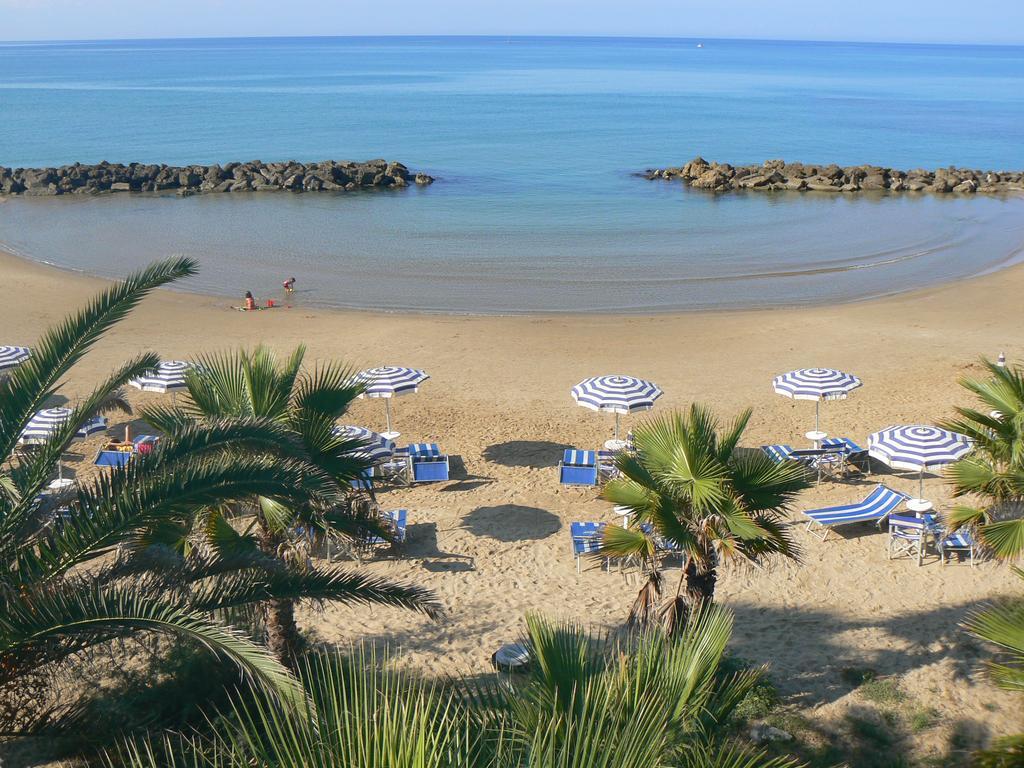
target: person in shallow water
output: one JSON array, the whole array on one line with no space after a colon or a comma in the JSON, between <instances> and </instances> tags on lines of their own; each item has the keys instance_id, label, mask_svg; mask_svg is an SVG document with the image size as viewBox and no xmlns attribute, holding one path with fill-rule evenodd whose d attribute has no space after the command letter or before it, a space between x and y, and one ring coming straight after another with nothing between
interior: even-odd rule
<instances>
[{"instance_id":1,"label":"person in shallow water","mask_svg":"<svg viewBox=\"0 0 1024 768\"><path fill-rule=\"evenodd\" d=\"M282 285L287 292L290 293L294 291L295 277L290 277L284 281Z\"/></svg>"},{"instance_id":2,"label":"person in shallow water","mask_svg":"<svg viewBox=\"0 0 1024 768\"><path fill-rule=\"evenodd\" d=\"M256 309L256 304L255 300L251 291L245 291L245 310L252 310Z\"/></svg>"}]
</instances>

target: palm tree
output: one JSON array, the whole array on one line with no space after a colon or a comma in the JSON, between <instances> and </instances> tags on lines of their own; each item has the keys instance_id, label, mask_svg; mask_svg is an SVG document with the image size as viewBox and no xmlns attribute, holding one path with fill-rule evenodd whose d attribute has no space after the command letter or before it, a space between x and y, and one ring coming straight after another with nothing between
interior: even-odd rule
<instances>
[{"instance_id":1,"label":"palm tree","mask_svg":"<svg viewBox=\"0 0 1024 768\"><path fill-rule=\"evenodd\" d=\"M975 636L998 647L1005 657L1000 661L987 664L993 681L1002 689L1024 694L1024 600L1017 598L973 612L965 623L966 628ZM977 755L974 764L986 768L1008 768L1024 764L1024 734L1017 734L998 739L991 748ZM1018 577L1024 580L1024 569L1013 568Z\"/></svg>"},{"instance_id":2,"label":"palm tree","mask_svg":"<svg viewBox=\"0 0 1024 768\"><path fill-rule=\"evenodd\" d=\"M732 629L732 615L714 605L701 609L680 636L671 639L657 629L623 640L588 634L574 624L556 624L534 616L527 619L530 671L524 680L436 681L397 669L364 648L348 659L335 654L306 656L298 671L309 694L309 705L296 715L283 710L254 690L208 733L185 737L151 737L132 742L108 758L108 765L141 768L171 766L214 767L335 765L358 768L775 768L795 765L791 760L768 758L763 752L727 741L729 714L763 674L759 669L728 676L719 669Z\"/></svg>"},{"instance_id":3,"label":"palm tree","mask_svg":"<svg viewBox=\"0 0 1024 768\"><path fill-rule=\"evenodd\" d=\"M979 543L989 549L999 558L1013 558L1024 552L1024 369L1003 367L983 359L990 376L984 379L963 379L960 383L980 400L981 408L956 408L956 417L943 425L947 428L962 433L973 440L975 447L971 454L950 466L946 474L952 484L954 497L974 496L983 500L982 506L958 506L946 515L946 521L951 529L970 528L976 532Z\"/></svg>"},{"instance_id":4,"label":"palm tree","mask_svg":"<svg viewBox=\"0 0 1024 768\"><path fill-rule=\"evenodd\" d=\"M601 493L604 499L632 510L630 527L607 526L601 555L638 558L649 575L630 611L629 623L634 624L662 620L671 633L680 629L692 607L713 601L719 566L730 559L757 563L772 555L796 557L796 547L781 525L781 517L796 494L807 486L805 470L796 462L775 463L761 452L737 448L752 413L748 409L721 435L716 420L708 408L694 404L687 413L676 413L646 422L635 430L636 455L622 454L616 462L622 476L609 482ZM663 580L659 556L667 548L680 553L684 563L674 597L658 612Z\"/></svg>"},{"instance_id":5,"label":"palm tree","mask_svg":"<svg viewBox=\"0 0 1024 768\"><path fill-rule=\"evenodd\" d=\"M393 585L331 569L298 572L280 568L263 557L196 552L189 559L162 557L152 548L138 549L138 536L176 523L196 508L212 508L257 494L281 504L327 505L337 500L336 483L318 466L304 459L291 434L273 422L253 419L227 420L184 428L162 440L159 447L55 500L45 493L60 458L86 417L96 412L124 383L157 365L157 356L146 353L126 362L75 406L71 419L33 454L19 452L17 439L33 414L47 403L69 371L108 329L122 319L153 289L196 272L193 260L174 259L152 265L103 291L84 308L41 336L30 359L0 382L0 676L0 733L20 733L67 710L45 694L49 674L78 664L93 649L117 639L152 634L191 639L235 665L279 699L295 704L305 696L299 684L275 659L217 616L266 600L346 593L367 601L389 600L401 605L430 607L429 594L412 586L397 594Z\"/></svg>"},{"instance_id":6,"label":"palm tree","mask_svg":"<svg viewBox=\"0 0 1024 768\"><path fill-rule=\"evenodd\" d=\"M391 536L387 529L352 490L351 481L361 478L371 462L358 452L361 443L338 435L335 421L346 412L361 390L351 371L335 363L318 365L312 370L303 370L305 348L301 345L282 363L268 348L202 357L187 375L187 395L177 399L175 407L147 409L143 415L148 422L170 434L227 419L258 419L271 423L288 437L289 456L318 467L317 480L325 478L334 486L331 503L286 503L264 496L255 496L247 505L203 509L193 522L183 521L180 529L162 532L164 542L181 546L197 530L205 535L205 543L222 553L256 551L297 568L309 567L299 548L313 536L319 540L368 535ZM301 649L301 637L294 617L295 599L269 600L263 617L267 642L272 652L285 664L291 665ZM379 582L380 592L371 599L394 603L407 603L435 613L436 605L399 584L389 590ZM318 598L335 600L370 599L366 594L338 591L317 594ZM250 519L249 528L238 534L228 520L241 517Z\"/></svg>"}]
</instances>

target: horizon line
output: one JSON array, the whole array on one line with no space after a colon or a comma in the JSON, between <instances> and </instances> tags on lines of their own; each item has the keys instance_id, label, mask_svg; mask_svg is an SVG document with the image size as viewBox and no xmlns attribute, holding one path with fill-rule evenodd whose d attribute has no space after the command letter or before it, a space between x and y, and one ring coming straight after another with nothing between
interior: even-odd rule
<instances>
[{"instance_id":1,"label":"horizon line","mask_svg":"<svg viewBox=\"0 0 1024 768\"><path fill-rule=\"evenodd\" d=\"M274 40L389 39L453 39L542 40L546 39L579 40L616 40L751 42L776 43L923 46L1018 48L1024 47L1024 41L1014 43L949 41L856 40L833 38L765 38L753 36L724 37L708 36L580 34L393 34L379 34L239 35L192 35L168 37L103 37L0 40L0 45L28 45L94 43L164 42L185 41Z\"/></svg>"}]
</instances>

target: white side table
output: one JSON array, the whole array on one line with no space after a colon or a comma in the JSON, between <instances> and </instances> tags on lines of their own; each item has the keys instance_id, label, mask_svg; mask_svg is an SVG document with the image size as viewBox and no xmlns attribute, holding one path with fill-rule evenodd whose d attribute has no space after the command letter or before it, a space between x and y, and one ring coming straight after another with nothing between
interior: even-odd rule
<instances>
[{"instance_id":1,"label":"white side table","mask_svg":"<svg viewBox=\"0 0 1024 768\"><path fill-rule=\"evenodd\" d=\"M914 498L906 501L905 506L911 511L918 515L922 515L932 511L934 507L932 503L926 499Z\"/></svg>"},{"instance_id":2,"label":"white side table","mask_svg":"<svg viewBox=\"0 0 1024 768\"><path fill-rule=\"evenodd\" d=\"M622 518L622 525L624 528L628 528L631 515L632 515L632 510L629 506L615 505L613 509L614 513Z\"/></svg>"},{"instance_id":3,"label":"white side table","mask_svg":"<svg viewBox=\"0 0 1024 768\"><path fill-rule=\"evenodd\" d=\"M611 439L604 443L604 449L608 451L618 452L619 451L625 450L628 444L625 440Z\"/></svg>"},{"instance_id":4,"label":"white side table","mask_svg":"<svg viewBox=\"0 0 1024 768\"><path fill-rule=\"evenodd\" d=\"M828 437L828 435L825 431L813 430L805 433L805 437L814 444L815 448L819 448L822 441Z\"/></svg>"},{"instance_id":5,"label":"white side table","mask_svg":"<svg viewBox=\"0 0 1024 768\"><path fill-rule=\"evenodd\" d=\"M401 433L396 431L382 432L380 436L390 441L394 441L401 436Z\"/></svg>"}]
</instances>

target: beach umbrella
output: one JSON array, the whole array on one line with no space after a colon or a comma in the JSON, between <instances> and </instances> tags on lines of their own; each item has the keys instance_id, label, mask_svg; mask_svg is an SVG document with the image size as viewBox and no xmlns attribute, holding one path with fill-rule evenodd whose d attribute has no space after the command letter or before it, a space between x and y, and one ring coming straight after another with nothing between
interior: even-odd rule
<instances>
[{"instance_id":1,"label":"beach umbrella","mask_svg":"<svg viewBox=\"0 0 1024 768\"><path fill-rule=\"evenodd\" d=\"M652 382L627 375L605 375L585 379L572 388L571 395L578 405L600 412L611 412L615 414L615 439L619 440L620 415L653 409L654 401L662 395L662 390Z\"/></svg>"},{"instance_id":2,"label":"beach umbrella","mask_svg":"<svg viewBox=\"0 0 1024 768\"><path fill-rule=\"evenodd\" d=\"M0 345L0 371L6 370L16 367L29 358L31 354L31 350L27 347L6 345Z\"/></svg>"},{"instance_id":3,"label":"beach umbrella","mask_svg":"<svg viewBox=\"0 0 1024 768\"><path fill-rule=\"evenodd\" d=\"M390 402L391 398L401 395L417 392L420 384L429 378L428 374L421 370L396 366L383 366L361 371L356 375L356 380L365 386L363 396L373 398L385 398L386 407L387 431L382 433L385 438L397 437L397 433L393 432L391 423Z\"/></svg>"},{"instance_id":4,"label":"beach umbrella","mask_svg":"<svg viewBox=\"0 0 1024 768\"><path fill-rule=\"evenodd\" d=\"M162 361L153 369L136 378L129 380L129 385L143 391L163 393L186 387L186 373L193 365L184 361L172 361Z\"/></svg>"},{"instance_id":5,"label":"beach umbrella","mask_svg":"<svg viewBox=\"0 0 1024 768\"><path fill-rule=\"evenodd\" d=\"M52 437L72 416L72 409L60 407L39 410L30 420L21 433L19 440L22 444L31 445L40 445L49 441ZM74 438L83 438L106 429L108 420L102 416L95 416L85 421L76 433Z\"/></svg>"},{"instance_id":6,"label":"beach umbrella","mask_svg":"<svg viewBox=\"0 0 1024 768\"><path fill-rule=\"evenodd\" d=\"M923 494L923 474L926 469L952 463L964 457L972 448L971 441L965 436L951 431L928 425L904 425L890 427L868 436L868 454L894 469L915 470L919 472L919 495Z\"/></svg>"},{"instance_id":7,"label":"beach umbrella","mask_svg":"<svg viewBox=\"0 0 1024 768\"><path fill-rule=\"evenodd\" d=\"M391 458L397 449L395 443L382 435L365 428L353 426L338 426L333 431L335 435L344 439L361 441L364 445L352 451L352 455L360 457L372 462L377 463Z\"/></svg>"},{"instance_id":8,"label":"beach umbrella","mask_svg":"<svg viewBox=\"0 0 1024 768\"><path fill-rule=\"evenodd\" d=\"M854 375L833 369L825 368L810 368L795 370L775 377L772 383L774 392L796 400L814 400L816 404L815 417L815 432L819 432L820 416L820 405L823 400L845 399L850 392L862 385L862 381Z\"/></svg>"}]
</instances>

